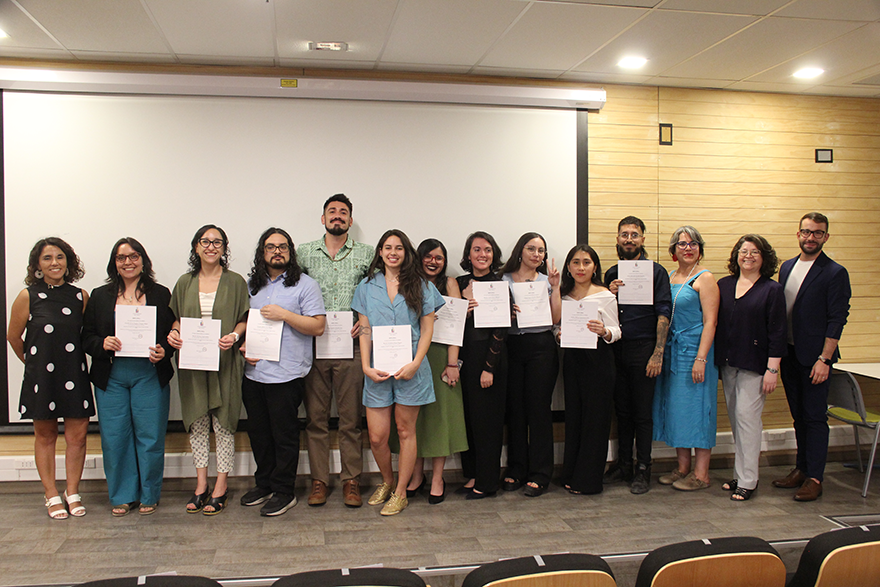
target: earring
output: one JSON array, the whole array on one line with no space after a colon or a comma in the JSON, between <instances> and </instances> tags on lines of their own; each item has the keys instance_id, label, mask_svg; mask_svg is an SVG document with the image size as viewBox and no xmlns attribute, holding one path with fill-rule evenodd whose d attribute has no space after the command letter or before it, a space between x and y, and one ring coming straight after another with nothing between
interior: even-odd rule
<instances>
[{"instance_id":1,"label":"earring","mask_svg":"<svg viewBox=\"0 0 880 587\"><path fill-rule=\"evenodd\" d=\"M44 276L44 275L42 271L38 269L34 272L34 276L38 279L42 279Z\"/></svg>"},{"instance_id":2,"label":"earring","mask_svg":"<svg viewBox=\"0 0 880 587\"><path fill-rule=\"evenodd\" d=\"M678 260L677 255L673 254L672 256L672 260L675 262L679 261Z\"/></svg>"},{"instance_id":3,"label":"earring","mask_svg":"<svg viewBox=\"0 0 880 587\"><path fill-rule=\"evenodd\" d=\"M520 262L521 264L522 259L520 255L518 258L518 262Z\"/></svg>"},{"instance_id":4,"label":"earring","mask_svg":"<svg viewBox=\"0 0 880 587\"><path fill-rule=\"evenodd\" d=\"M69 269L66 269L64 275L67 276L69 275Z\"/></svg>"}]
</instances>

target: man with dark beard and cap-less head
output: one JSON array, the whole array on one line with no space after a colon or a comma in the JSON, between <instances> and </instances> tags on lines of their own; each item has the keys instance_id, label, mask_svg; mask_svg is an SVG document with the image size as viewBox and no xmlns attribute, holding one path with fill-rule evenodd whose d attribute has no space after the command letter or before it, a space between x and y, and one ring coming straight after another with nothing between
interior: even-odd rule
<instances>
[{"instance_id":1,"label":"man with dark beard and cap-less head","mask_svg":"<svg viewBox=\"0 0 880 587\"><path fill-rule=\"evenodd\" d=\"M618 458L603 476L605 484L620 481L631 482L631 493L642 494L649 490L651 477L651 453L653 437L653 419L652 410L655 382L662 369L663 356L671 312L671 295L669 278L663 267L653 261L653 303L648 305L618 304L622 338L613 345L617 371L614 400L618 434ZM617 248L619 260L649 260L644 247L646 227L642 220L634 216L627 216L618 223ZM618 278L618 265L606 270L604 281L614 295L624 283ZM634 441L636 461L634 471L633 450Z\"/></svg>"}]
</instances>

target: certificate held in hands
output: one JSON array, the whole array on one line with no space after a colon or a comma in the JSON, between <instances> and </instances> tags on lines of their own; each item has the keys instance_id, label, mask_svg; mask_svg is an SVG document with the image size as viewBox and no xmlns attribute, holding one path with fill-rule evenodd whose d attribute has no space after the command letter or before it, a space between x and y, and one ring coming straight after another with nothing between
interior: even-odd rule
<instances>
[{"instance_id":1,"label":"certificate held in hands","mask_svg":"<svg viewBox=\"0 0 880 587\"><path fill-rule=\"evenodd\" d=\"M245 349L245 357L253 359L279 361L282 332L284 322L269 320L262 316L260 310L251 308L248 313L247 328L247 341Z\"/></svg>"},{"instance_id":2,"label":"certificate held in hands","mask_svg":"<svg viewBox=\"0 0 880 587\"><path fill-rule=\"evenodd\" d=\"M433 342L456 346L462 346L465 324L467 315L468 301L464 299L443 296L445 303L436 313L437 319L435 322L432 339Z\"/></svg>"},{"instance_id":3,"label":"certificate held in hands","mask_svg":"<svg viewBox=\"0 0 880 587\"><path fill-rule=\"evenodd\" d=\"M588 321L598 319L598 302L593 300L562 300L562 312L560 346L566 348L597 349L598 335L587 328Z\"/></svg>"},{"instance_id":4,"label":"certificate held in hands","mask_svg":"<svg viewBox=\"0 0 880 587\"><path fill-rule=\"evenodd\" d=\"M653 305L653 262L646 259L629 261L625 260L618 261L618 278L624 283L617 292L618 304L637 305Z\"/></svg>"},{"instance_id":5,"label":"certificate held in hands","mask_svg":"<svg viewBox=\"0 0 880 587\"><path fill-rule=\"evenodd\" d=\"M353 323L353 312L349 311L327 312L324 334L315 338L316 359L350 359L354 358L353 349L353 340L351 336L351 331Z\"/></svg>"},{"instance_id":6,"label":"certificate held in hands","mask_svg":"<svg viewBox=\"0 0 880 587\"><path fill-rule=\"evenodd\" d=\"M115 336L120 340L122 347L120 351L115 352L116 357L128 357L149 358L150 354L149 347L156 345L156 323L157 315L155 306L142 306L116 305L115 310Z\"/></svg>"},{"instance_id":7,"label":"certificate held in hands","mask_svg":"<svg viewBox=\"0 0 880 587\"><path fill-rule=\"evenodd\" d=\"M552 325L551 311L547 286L541 282L511 283L514 301L520 311L516 314L518 327L522 328Z\"/></svg>"},{"instance_id":8,"label":"certificate held in hands","mask_svg":"<svg viewBox=\"0 0 880 587\"><path fill-rule=\"evenodd\" d=\"M372 326L372 351L373 365L375 369L391 374L395 373L413 360L411 327L407 325L395 325L391 326Z\"/></svg>"},{"instance_id":9,"label":"certificate held in hands","mask_svg":"<svg viewBox=\"0 0 880 587\"><path fill-rule=\"evenodd\" d=\"M178 355L178 368L183 369L209 371L219 371L219 359L220 355L219 340L221 336L221 320L214 319L188 318L180 318L180 334L183 344Z\"/></svg>"},{"instance_id":10,"label":"certificate held in hands","mask_svg":"<svg viewBox=\"0 0 880 587\"><path fill-rule=\"evenodd\" d=\"M475 300L479 303L474 310L474 327L481 328L509 327L511 323L510 308L510 291L507 283L503 281L473 281L471 285Z\"/></svg>"}]
</instances>

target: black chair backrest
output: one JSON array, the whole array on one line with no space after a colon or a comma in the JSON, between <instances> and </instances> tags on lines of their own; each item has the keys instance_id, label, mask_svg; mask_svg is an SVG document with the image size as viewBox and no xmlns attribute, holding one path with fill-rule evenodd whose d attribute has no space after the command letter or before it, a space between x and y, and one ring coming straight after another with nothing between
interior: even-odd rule
<instances>
[{"instance_id":1,"label":"black chair backrest","mask_svg":"<svg viewBox=\"0 0 880 587\"><path fill-rule=\"evenodd\" d=\"M273 583L272 587L426 587L424 580L416 574L408 570L389 568L354 568L305 572L280 578Z\"/></svg>"},{"instance_id":2,"label":"black chair backrest","mask_svg":"<svg viewBox=\"0 0 880 587\"><path fill-rule=\"evenodd\" d=\"M616 581L609 565L599 556L588 554L559 554L555 555L534 556L505 560L485 564L470 572L463 581L462 587L615 587Z\"/></svg>"},{"instance_id":3,"label":"black chair backrest","mask_svg":"<svg viewBox=\"0 0 880 587\"><path fill-rule=\"evenodd\" d=\"M797 570L789 582L787 587L816 587L880 585L880 526L875 525L841 529L820 534L809 541L802 554Z\"/></svg>"},{"instance_id":4,"label":"black chair backrest","mask_svg":"<svg viewBox=\"0 0 880 587\"><path fill-rule=\"evenodd\" d=\"M76 587L222 587L220 583L212 579L198 576L174 575L151 575L140 577L126 577L92 581L80 584Z\"/></svg>"}]
</instances>

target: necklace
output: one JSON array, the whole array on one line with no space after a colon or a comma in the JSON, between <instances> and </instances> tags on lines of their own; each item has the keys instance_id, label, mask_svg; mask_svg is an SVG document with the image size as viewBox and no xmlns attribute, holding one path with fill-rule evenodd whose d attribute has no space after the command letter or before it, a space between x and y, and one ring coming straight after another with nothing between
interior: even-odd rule
<instances>
[{"instance_id":1,"label":"necklace","mask_svg":"<svg viewBox=\"0 0 880 587\"><path fill-rule=\"evenodd\" d=\"M695 263L686 277L683 283L677 292L673 300L672 306L672 310L670 320L670 329L673 322L677 298L686 285L691 275L696 268L699 263ZM678 270L674 271L677 275Z\"/></svg>"}]
</instances>

